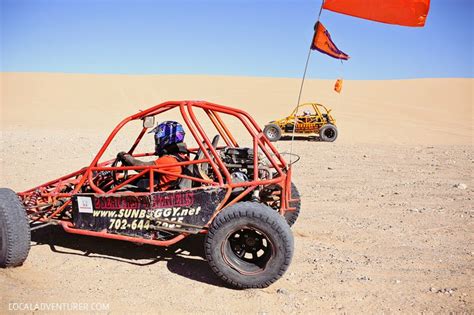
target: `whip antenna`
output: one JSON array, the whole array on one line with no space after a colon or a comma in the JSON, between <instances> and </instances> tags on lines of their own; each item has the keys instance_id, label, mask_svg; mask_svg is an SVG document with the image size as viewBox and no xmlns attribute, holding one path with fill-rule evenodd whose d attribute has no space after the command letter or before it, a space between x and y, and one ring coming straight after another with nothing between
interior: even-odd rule
<instances>
[{"instance_id":1,"label":"whip antenna","mask_svg":"<svg viewBox=\"0 0 474 315\"><path fill-rule=\"evenodd\" d=\"M289 165L293 164L292 163L293 151L293 144L295 136L296 125L297 121L297 110L300 103L302 93L306 76L307 70L309 63L310 58L312 49L311 50L312 45L310 45L306 61L302 78L299 91L297 102L294 114L294 118L290 148L290 161ZM325 0L322 0L321 5L316 23L314 24L316 25L318 24L322 12L324 1ZM317 36L317 33L314 35L312 36Z\"/></svg>"}]
</instances>

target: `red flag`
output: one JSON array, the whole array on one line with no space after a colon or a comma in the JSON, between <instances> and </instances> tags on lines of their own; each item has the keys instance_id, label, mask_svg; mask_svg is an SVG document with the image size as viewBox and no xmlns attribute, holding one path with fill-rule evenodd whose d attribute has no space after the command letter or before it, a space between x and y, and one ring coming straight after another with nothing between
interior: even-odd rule
<instances>
[{"instance_id":1,"label":"red flag","mask_svg":"<svg viewBox=\"0 0 474 315\"><path fill-rule=\"evenodd\" d=\"M402 26L423 27L427 17L430 5L430 0L325 0L323 4L323 8L328 10L352 16L375 21L384 23L402 25Z\"/></svg>"},{"instance_id":2,"label":"red flag","mask_svg":"<svg viewBox=\"0 0 474 315\"><path fill-rule=\"evenodd\" d=\"M335 83L334 90L335 91L338 93L340 93L342 91L343 79L337 79Z\"/></svg>"},{"instance_id":3,"label":"red flag","mask_svg":"<svg viewBox=\"0 0 474 315\"><path fill-rule=\"evenodd\" d=\"M330 34L322 24L321 22L317 22L315 26L315 32L311 48L313 50L317 50L322 53L326 54L332 57L337 59L348 60L349 56L337 48L337 47L332 40Z\"/></svg>"}]
</instances>

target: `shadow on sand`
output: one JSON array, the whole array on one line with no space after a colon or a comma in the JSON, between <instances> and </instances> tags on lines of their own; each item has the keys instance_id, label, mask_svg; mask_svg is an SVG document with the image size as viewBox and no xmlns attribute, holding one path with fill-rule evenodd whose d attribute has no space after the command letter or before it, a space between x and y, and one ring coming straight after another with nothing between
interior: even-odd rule
<instances>
[{"instance_id":1,"label":"shadow on sand","mask_svg":"<svg viewBox=\"0 0 474 315\"><path fill-rule=\"evenodd\" d=\"M296 136L295 135L294 140L299 141L306 141L317 142L321 142L320 138L317 136ZM290 135L284 135L286 136L282 136L278 141L290 141L292 140L292 136Z\"/></svg>"},{"instance_id":2,"label":"shadow on sand","mask_svg":"<svg viewBox=\"0 0 474 315\"><path fill-rule=\"evenodd\" d=\"M166 261L168 270L179 275L193 280L220 287L226 286L214 273L209 266L205 258L203 245L204 239L203 235L195 236L191 236L172 246L168 247L162 247L132 243L124 241L106 239L94 237L71 234L65 232L61 227L55 226L49 226L44 228L32 231L32 246L41 246L48 245L52 251L59 254L84 256L94 258L107 259L139 266L146 266L154 264L161 261Z\"/></svg>"}]
</instances>

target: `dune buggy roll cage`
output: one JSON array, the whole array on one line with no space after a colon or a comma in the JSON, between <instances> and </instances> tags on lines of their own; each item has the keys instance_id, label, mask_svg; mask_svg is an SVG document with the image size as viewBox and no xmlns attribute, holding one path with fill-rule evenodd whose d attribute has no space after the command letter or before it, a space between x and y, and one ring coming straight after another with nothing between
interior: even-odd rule
<instances>
[{"instance_id":1,"label":"dune buggy roll cage","mask_svg":"<svg viewBox=\"0 0 474 315\"><path fill-rule=\"evenodd\" d=\"M284 125L290 123L290 124L294 124L297 119L305 116L301 115L298 115L298 113L301 109L302 108L308 108L308 107L313 109L314 113L314 114L310 116L321 117L323 117L323 114L326 114L328 118L328 122L330 122L335 123L336 121L332 115L331 114L332 109L328 109L325 105L318 103L304 103L295 107L294 109L289 116L286 117L275 121L273 123L280 125ZM325 113L320 109L320 108L324 109Z\"/></svg>"},{"instance_id":2,"label":"dune buggy roll cage","mask_svg":"<svg viewBox=\"0 0 474 315\"><path fill-rule=\"evenodd\" d=\"M67 232L71 233L117 239L163 246L174 244L185 237L188 233L182 233L171 239L163 241L151 239L147 239L103 232L98 232L76 229L69 216L64 213L71 208L72 197L79 193L83 193L83 187L88 187L88 193L101 195L122 196L128 194L136 196L149 194L155 192L155 174L168 174L210 186L226 188L225 198L219 204L214 214L204 227L207 228L219 211L241 200L259 186L275 184L281 187L280 213L295 210L288 205L291 201L291 165L286 163L282 156L264 135L261 129L252 117L245 111L203 101L169 101L154 106L122 120L111 133L89 166L74 172L25 191L18 194L24 205L31 223L37 222L41 223L60 224ZM138 166L112 166L113 160L98 163L102 156L116 135L127 123L137 120L143 120L148 117L161 114L178 107L188 131L192 134L199 147L195 148L188 148L190 152L203 152L203 158L169 164ZM194 108L201 108L210 120L225 143L229 147L240 147L222 118L220 114L227 114L235 117L241 122L252 137L253 161L253 177L245 182L233 182L229 171L220 158L219 154L204 130L195 113ZM104 171L131 171L137 171L119 184L105 191L95 184L97 174ZM163 168L179 165L183 167L207 162L215 175L215 179L198 177L183 173L179 175L163 170ZM150 182L148 191L144 192L117 191L137 179L148 176ZM274 175L269 179L259 179L259 156L258 152L262 153L268 161ZM151 156L155 153L133 154L148 128L144 126L128 152L135 157ZM232 191L238 187L243 188L238 195L230 199ZM201 233L206 233L206 229L202 229Z\"/></svg>"}]
</instances>

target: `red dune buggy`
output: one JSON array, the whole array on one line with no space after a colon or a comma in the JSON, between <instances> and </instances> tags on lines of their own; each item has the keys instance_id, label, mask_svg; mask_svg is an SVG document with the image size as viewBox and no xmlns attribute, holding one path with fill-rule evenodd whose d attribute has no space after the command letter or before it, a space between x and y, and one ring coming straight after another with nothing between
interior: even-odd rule
<instances>
[{"instance_id":1,"label":"red dune buggy","mask_svg":"<svg viewBox=\"0 0 474 315\"><path fill-rule=\"evenodd\" d=\"M293 253L293 238L290 227L297 219L300 209L299 193L291 181L291 167L270 142L250 115L243 111L202 101L170 101L155 106L126 118L115 128L89 166L18 194L7 188L0 188L0 265L4 267L19 266L26 260L30 246L30 230L53 224L61 226L69 233L164 246L172 245L191 235L205 234L205 255L213 271L229 285L238 288L261 288L269 285L281 277L290 264ZM120 159L102 160L104 154L123 127L133 122L138 123L138 135L127 152L135 158L152 159L154 152L136 152L149 129L154 127L156 119L170 114L176 120L182 119L187 135L186 142L193 141L195 146L187 147L187 159L174 163L183 169L173 185L166 192L158 189L159 175L171 173L165 170L169 165L123 166ZM234 133L230 127L239 127L244 132ZM238 143L238 136L242 136L246 147Z\"/></svg>"}]
</instances>

